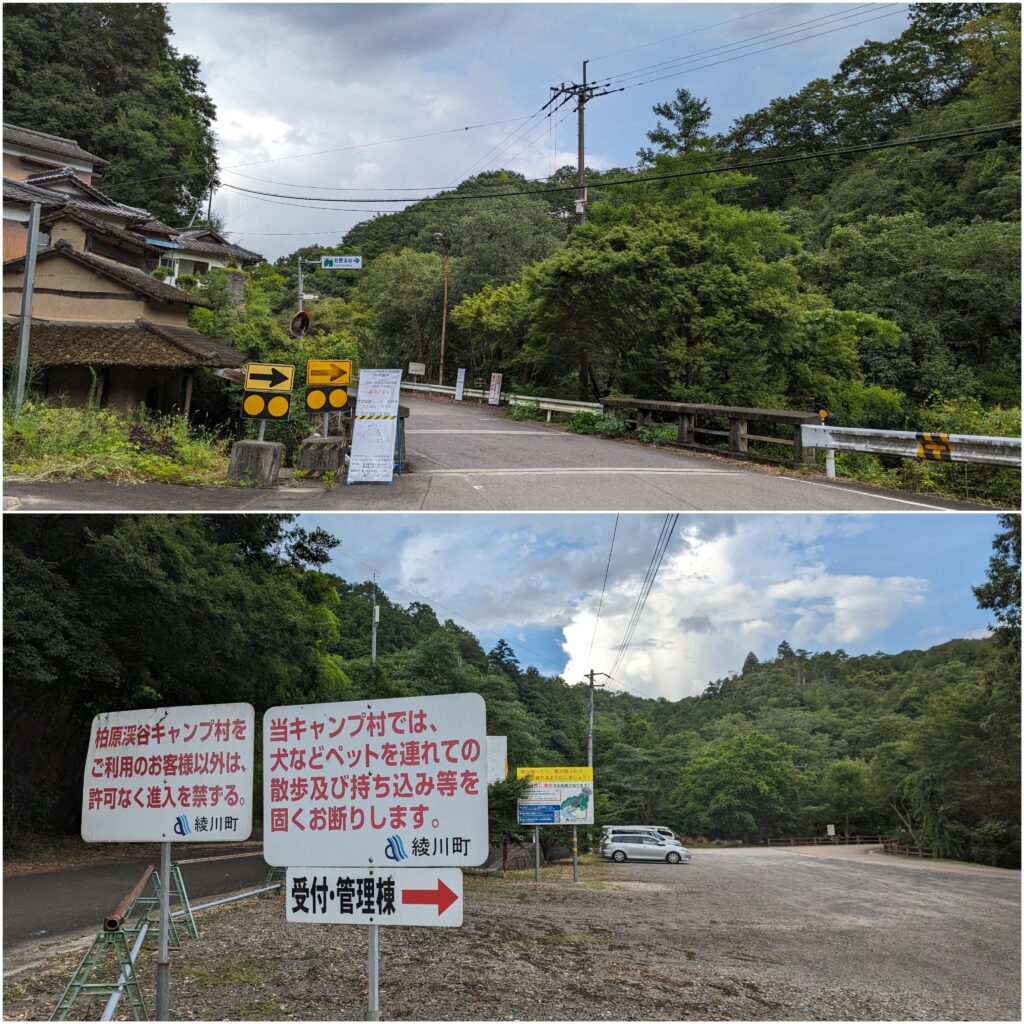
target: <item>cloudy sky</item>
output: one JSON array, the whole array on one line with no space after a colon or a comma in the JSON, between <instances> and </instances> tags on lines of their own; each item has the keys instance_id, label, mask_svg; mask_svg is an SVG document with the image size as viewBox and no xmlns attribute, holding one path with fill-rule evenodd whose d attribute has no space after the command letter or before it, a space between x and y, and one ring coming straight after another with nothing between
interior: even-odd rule
<instances>
[{"instance_id":1,"label":"cloudy sky","mask_svg":"<svg viewBox=\"0 0 1024 1024\"><path fill-rule=\"evenodd\" d=\"M709 681L740 669L748 651L771 658L782 640L811 651L842 649L850 655L928 647L952 638L985 636L990 615L977 609L970 587L984 580L993 537L999 528L995 515L722 515L680 516L634 636L610 685L646 696L674 699L700 692ZM375 578L390 599L404 606L419 600L473 632L487 651L503 636L523 663L575 683L589 668L610 673L652 557L664 515L615 514L352 515L300 516L303 526L321 525L342 541L330 569L351 582Z\"/></svg>"},{"instance_id":2,"label":"cloudy sky","mask_svg":"<svg viewBox=\"0 0 1024 1024\"><path fill-rule=\"evenodd\" d=\"M844 55L867 38L890 39L907 25L907 4L696 3L636 4L327 4L173 3L169 6L174 46L201 59L202 77L218 109L216 128L224 183L282 194L349 198L350 203L293 203L220 189L214 203L235 240L273 258L314 242L330 245L374 211L399 208L380 199L441 189L485 169L509 168L534 179L576 160L575 116L569 103L551 117L532 118L549 99L549 86L580 80L582 60L589 59L588 82L612 77L625 90L592 100L587 109L587 165L598 168L631 166L654 120L650 107L685 87L708 100L714 115L712 130L725 130L734 119L835 70ZM375 200L354 205L353 196Z\"/></svg>"}]
</instances>

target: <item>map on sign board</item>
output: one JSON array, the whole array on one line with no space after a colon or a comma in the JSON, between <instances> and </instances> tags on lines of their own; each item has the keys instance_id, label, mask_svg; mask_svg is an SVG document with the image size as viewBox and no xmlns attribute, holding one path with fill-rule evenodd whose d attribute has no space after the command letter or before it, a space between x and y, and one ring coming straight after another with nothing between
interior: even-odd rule
<instances>
[{"instance_id":1,"label":"map on sign board","mask_svg":"<svg viewBox=\"0 0 1024 1024\"><path fill-rule=\"evenodd\" d=\"M391 482L393 478L402 370L398 369L364 369L360 372L347 482Z\"/></svg>"},{"instance_id":2,"label":"map on sign board","mask_svg":"<svg viewBox=\"0 0 1024 1024\"><path fill-rule=\"evenodd\" d=\"M111 712L98 715L93 720L84 774L81 835L86 842L198 842L248 839L252 829L252 813L255 712L247 702Z\"/></svg>"},{"instance_id":3,"label":"map on sign board","mask_svg":"<svg viewBox=\"0 0 1024 1024\"><path fill-rule=\"evenodd\" d=\"M291 923L460 927L463 922L463 874L459 868L349 868L308 867L286 869L286 922Z\"/></svg>"},{"instance_id":4,"label":"map on sign board","mask_svg":"<svg viewBox=\"0 0 1024 1024\"><path fill-rule=\"evenodd\" d=\"M264 714L264 857L270 865L294 867L312 865L432 867L481 865L488 856L486 725L484 699L477 694L461 694L277 707Z\"/></svg>"},{"instance_id":5,"label":"map on sign board","mask_svg":"<svg viewBox=\"0 0 1024 1024\"><path fill-rule=\"evenodd\" d=\"M458 368L454 397L455 401L462 401L464 397L464 393L466 374L465 368Z\"/></svg>"},{"instance_id":6,"label":"map on sign board","mask_svg":"<svg viewBox=\"0 0 1024 1024\"><path fill-rule=\"evenodd\" d=\"M488 396L488 404L495 405L500 404L500 395L502 378L502 374L498 373L492 373L490 380L490 386Z\"/></svg>"},{"instance_id":7,"label":"map on sign board","mask_svg":"<svg viewBox=\"0 0 1024 1024\"><path fill-rule=\"evenodd\" d=\"M517 779L530 779L530 784L518 802L518 823L533 825L551 824L560 825L588 825L594 823L594 802L593 769L589 767L529 767L517 769Z\"/></svg>"}]
</instances>

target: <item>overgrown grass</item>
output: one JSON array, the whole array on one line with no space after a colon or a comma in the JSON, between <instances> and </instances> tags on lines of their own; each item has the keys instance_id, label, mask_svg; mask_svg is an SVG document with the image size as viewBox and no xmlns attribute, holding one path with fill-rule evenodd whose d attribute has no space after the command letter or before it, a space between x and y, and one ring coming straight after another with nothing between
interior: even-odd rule
<instances>
[{"instance_id":1,"label":"overgrown grass","mask_svg":"<svg viewBox=\"0 0 1024 1024\"><path fill-rule=\"evenodd\" d=\"M569 422L569 429L578 434L593 434L610 438L622 437L626 432L626 424L620 417L584 411L580 411L573 414Z\"/></svg>"},{"instance_id":2,"label":"overgrown grass","mask_svg":"<svg viewBox=\"0 0 1024 1024\"><path fill-rule=\"evenodd\" d=\"M202 430L192 429L184 416L161 416L73 406L58 401L28 400L16 422L8 408L4 410L4 476L36 480L105 479L117 482L156 482L186 484L222 483L226 476L229 443Z\"/></svg>"}]
</instances>

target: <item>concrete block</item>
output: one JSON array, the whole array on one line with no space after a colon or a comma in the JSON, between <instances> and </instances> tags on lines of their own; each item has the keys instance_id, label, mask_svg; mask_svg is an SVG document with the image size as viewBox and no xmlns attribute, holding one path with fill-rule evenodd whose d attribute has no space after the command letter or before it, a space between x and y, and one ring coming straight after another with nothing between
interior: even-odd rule
<instances>
[{"instance_id":1,"label":"concrete block","mask_svg":"<svg viewBox=\"0 0 1024 1024\"><path fill-rule=\"evenodd\" d=\"M228 480L261 487L272 487L276 485L281 467L284 449L284 445L279 442L244 440L233 443L228 470Z\"/></svg>"},{"instance_id":2,"label":"concrete block","mask_svg":"<svg viewBox=\"0 0 1024 1024\"><path fill-rule=\"evenodd\" d=\"M328 437L315 436L304 439L298 455L298 469L306 472L309 476L317 478L329 471L342 476L345 468L345 455L348 449L348 438L344 436L332 436Z\"/></svg>"}]
</instances>

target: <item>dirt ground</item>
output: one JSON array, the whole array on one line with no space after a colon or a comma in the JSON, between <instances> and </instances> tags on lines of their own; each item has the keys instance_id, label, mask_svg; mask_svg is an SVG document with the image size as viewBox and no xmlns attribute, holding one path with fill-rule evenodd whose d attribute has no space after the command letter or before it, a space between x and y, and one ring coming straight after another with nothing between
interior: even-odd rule
<instances>
[{"instance_id":1,"label":"dirt ground","mask_svg":"<svg viewBox=\"0 0 1024 1024\"><path fill-rule=\"evenodd\" d=\"M381 928L381 1018L396 1020L843 1020L898 1019L1020 1020L1020 873L967 874L893 866L880 856L851 859L802 851L696 850L691 865L583 863L580 883L573 884L569 865L548 867L539 886L526 871L507 877L466 875L463 928ZM232 1020L359 1020L366 1009L367 930L361 927L284 925L284 895L272 894L199 914L200 937L172 956L171 1006L173 1019ZM48 1018L81 954L80 950L4 977L4 1018L18 1020ZM140 977L152 1015L155 947L148 943L140 959ZM76 1006L74 1014L98 1019L103 1003Z\"/></svg>"}]
</instances>

